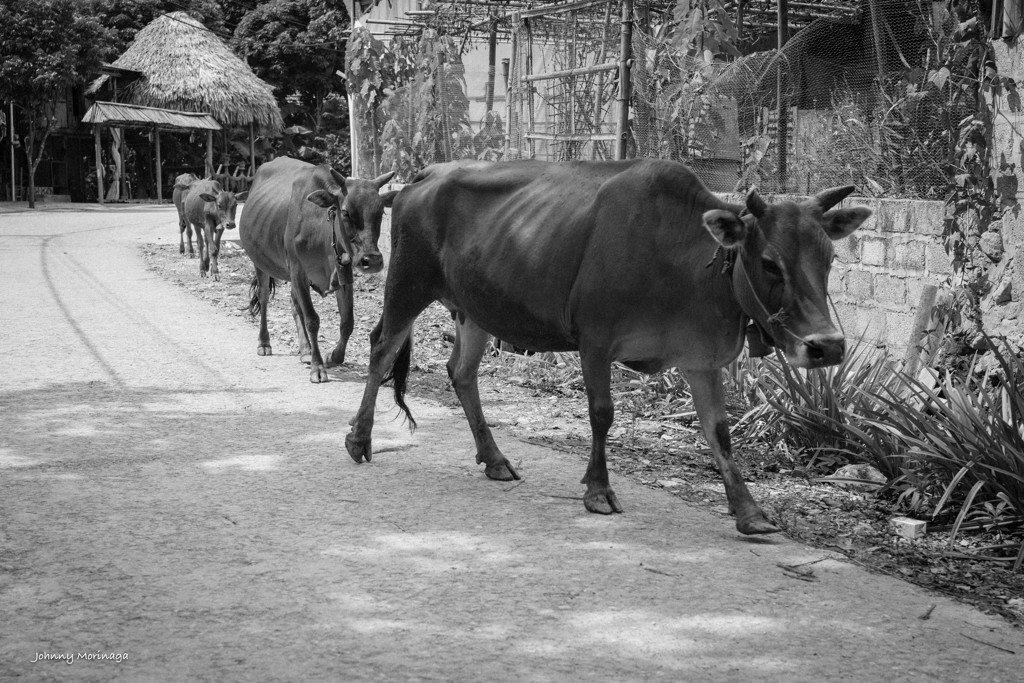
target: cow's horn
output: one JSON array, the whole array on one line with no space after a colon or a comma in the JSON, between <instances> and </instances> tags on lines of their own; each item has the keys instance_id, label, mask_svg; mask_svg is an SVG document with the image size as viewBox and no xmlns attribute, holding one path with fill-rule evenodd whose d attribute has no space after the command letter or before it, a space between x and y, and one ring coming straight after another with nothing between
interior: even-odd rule
<instances>
[{"instance_id":1,"label":"cow's horn","mask_svg":"<svg viewBox=\"0 0 1024 683\"><path fill-rule=\"evenodd\" d=\"M341 194L343 195L347 195L347 190L346 177L332 167L330 170L332 176L335 182L339 185Z\"/></svg>"},{"instance_id":2,"label":"cow's horn","mask_svg":"<svg viewBox=\"0 0 1024 683\"><path fill-rule=\"evenodd\" d=\"M375 178L373 182L377 185L378 189L382 188L386 184L393 178L397 171L392 171Z\"/></svg>"},{"instance_id":3,"label":"cow's horn","mask_svg":"<svg viewBox=\"0 0 1024 683\"><path fill-rule=\"evenodd\" d=\"M820 192L814 196L813 200L820 206L823 211L827 211L836 205L852 193L856 187L852 185L848 185L827 189Z\"/></svg>"},{"instance_id":4,"label":"cow's horn","mask_svg":"<svg viewBox=\"0 0 1024 683\"><path fill-rule=\"evenodd\" d=\"M746 207L749 213L758 218L763 217L767 210L767 205L757 192L756 187L751 187L748 192L746 198Z\"/></svg>"}]
</instances>

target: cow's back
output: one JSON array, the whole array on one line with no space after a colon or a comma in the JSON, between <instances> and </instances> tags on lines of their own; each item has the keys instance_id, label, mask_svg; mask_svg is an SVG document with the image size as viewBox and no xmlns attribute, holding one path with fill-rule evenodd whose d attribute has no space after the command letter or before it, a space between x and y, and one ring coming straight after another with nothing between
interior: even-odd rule
<instances>
[{"instance_id":1,"label":"cow's back","mask_svg":"<svg viewBox=\"0 0 1024 683\"><path fill-rule=\"evenodd\" d=\"M315 167L311 164L287 157L280 157L260 166L255 176L239 223L240 241L247 254L257 268L280 280L289 279L285 240L294 183L313 174Z\"/></svg>"},{"instance_id":2,"label":"cow's back","mask_svg":"<svg viewBox=\"0 0 1024 683\"><path fill-rule=\"evenodd\" d=\"M453 308L463 310L488 331L527 348L553 350L576 348L589 323L607 329L607 317L661 316L662 306L650 306L650 301L697 297L709 270L702 267L713 256L716 244L701 224L701 214L707 209L726 207L690 171L680 164L655 160L631 160L619 162L581 162L554 164L532 161L491 164L479 162L440 164L427 169L399 195L394 208L393 242L404 241L403 253L395 257L424 260L439 288L433 295Z\"/></svg>"}]
</instances>

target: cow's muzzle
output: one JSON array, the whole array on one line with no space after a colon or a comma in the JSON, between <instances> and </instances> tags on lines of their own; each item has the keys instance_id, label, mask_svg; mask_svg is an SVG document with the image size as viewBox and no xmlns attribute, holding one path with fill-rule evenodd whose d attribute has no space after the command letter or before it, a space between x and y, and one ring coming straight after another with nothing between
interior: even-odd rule
<instances>
[{"instance_id":1,"label":"cow's muzzle","mask_svg":"<svg viewBox=\"0 0 1024 683\"><path fill-rule=\"evenodd\" d=\"M383 266L383 256L379 253L371 253L367 254L362 254L356 263L359 269L366 273L376 273L382 270Z\"/></svg>"},{"instance_id":2,"label":"cow's muzzle","mask_svg":"<svg viewBox=\"0 0 1024 683\"><path fill-rule=\"evenodd\" d=\"M797 346L795 357L791 360L795 366L803 368L814 368L830 366L841 363L845 357L846 348L844 334L836 332L835 333L810 335L801 339Z\"/></svg>"}]
</instances>

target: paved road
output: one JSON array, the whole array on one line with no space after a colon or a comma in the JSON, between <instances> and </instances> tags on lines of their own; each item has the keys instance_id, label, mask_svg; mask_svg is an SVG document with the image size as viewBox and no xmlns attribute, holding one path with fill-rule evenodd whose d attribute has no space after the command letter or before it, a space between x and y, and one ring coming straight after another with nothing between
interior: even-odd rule
<instances>
[{"instance_id":1,"label":"paved road","mask_svg":"<svg viewBox=\"0 0 1024 683\"><path fill-rule=\"evenodd\" d=\"M608 518L584 512L579 460L498 435L525 478L518 486L487 481L473 461L470 435L460 414L410 396L422 427L412 436L399 421L379 420L374 462L357 466L344 454L343 439L362 387L341 381L313 387L293 356L257 357L254 328L151 274L140 262L139 247L148 242L177 243L172 207L0 213L0 680L446 680L464 681L659 680L1020 680L1024 637L1001 621L904 583L871 574L781 537L750 539L736 535L732 522L689 507L667 494L613 479L628 513ZM817 581L795 580L777 565L811 563Z\"/></svg>"}]
</instances>

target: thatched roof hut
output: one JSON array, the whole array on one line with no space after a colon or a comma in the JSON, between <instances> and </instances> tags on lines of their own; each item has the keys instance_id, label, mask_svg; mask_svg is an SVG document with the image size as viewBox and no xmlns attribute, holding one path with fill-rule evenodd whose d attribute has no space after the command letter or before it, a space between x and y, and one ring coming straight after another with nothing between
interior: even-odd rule
<instances>
[{"instance_id":1,"label":"thatched roof hut","mask_svg":"<svg viewBox=\"0 0 1024 683\"><path fill-rule=\"evenodd\" d=\"M141 76L121 91L120 101L144 106L209 113L225 127L248 127L250 123L267 135L278 134L283 127L283 120L270 85L255 76L244 61L233 54L226 44L194 18L182 11L161 15L139 31L129 48L113 63L114 67L141 72ZM109 77L102 76L91 85L88 93L97 93Z\"/></svg>"}]
</instances>

